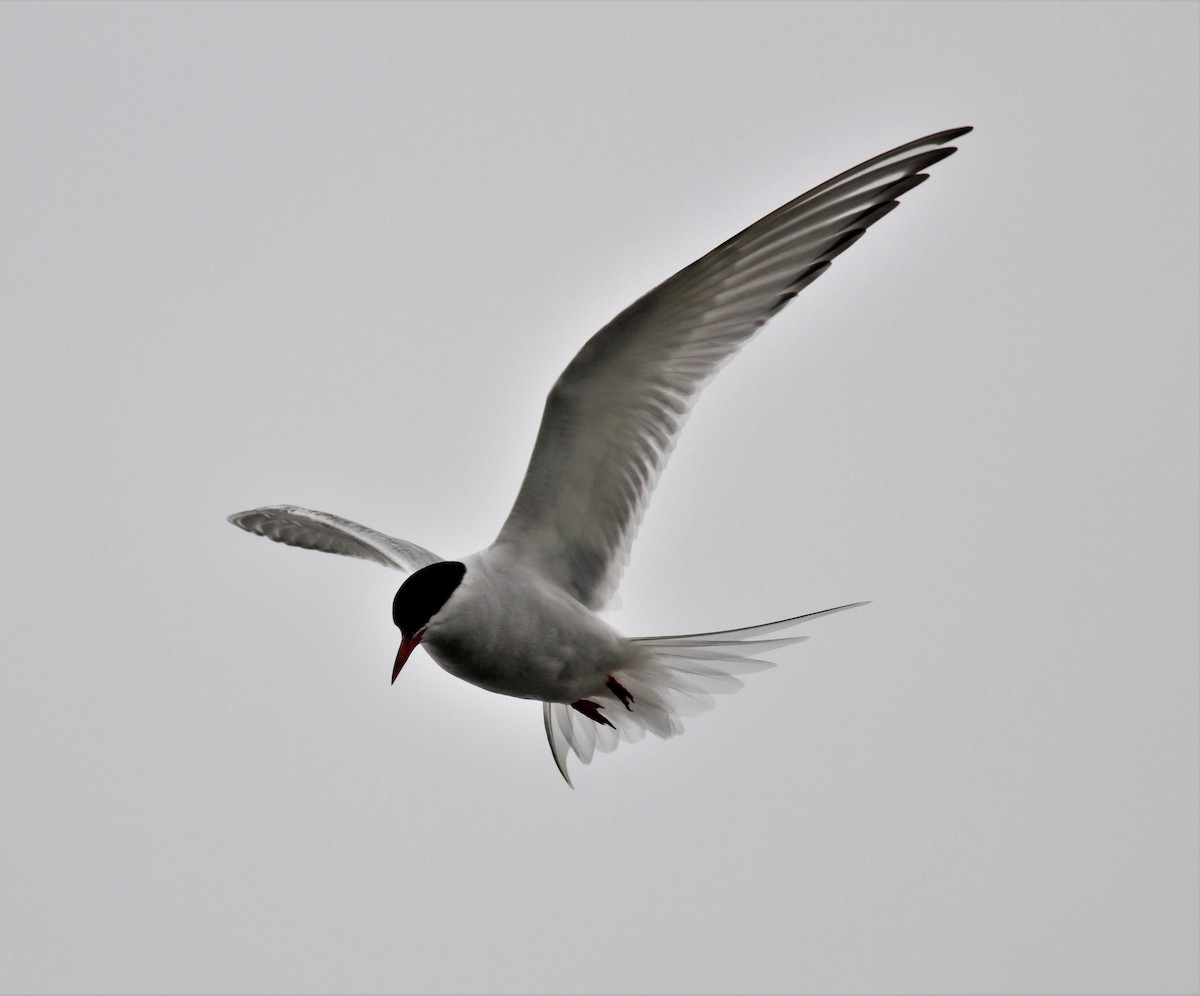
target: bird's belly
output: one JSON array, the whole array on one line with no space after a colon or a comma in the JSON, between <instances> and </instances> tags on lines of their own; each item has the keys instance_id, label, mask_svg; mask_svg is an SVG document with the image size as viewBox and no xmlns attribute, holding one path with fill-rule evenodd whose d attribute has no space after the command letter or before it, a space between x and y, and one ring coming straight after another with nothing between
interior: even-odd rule
<instances>
[{"instance_id":1,"label":"bird's belly","mask_svg":"<svg viewBox=\"0 0 1200 996\"><path fill-rule=\"evenodd\" d=\"M427 650L439 666L456 677L495 693L546 701L571 702L594 693L604 685L607 675L620 666L622 660L621 641L611 632L563 632L552 624L531 628L523 625L519 631L492 631L483 637L475 633L439 633L423 642Z\"/></svg>"}]
</instances>

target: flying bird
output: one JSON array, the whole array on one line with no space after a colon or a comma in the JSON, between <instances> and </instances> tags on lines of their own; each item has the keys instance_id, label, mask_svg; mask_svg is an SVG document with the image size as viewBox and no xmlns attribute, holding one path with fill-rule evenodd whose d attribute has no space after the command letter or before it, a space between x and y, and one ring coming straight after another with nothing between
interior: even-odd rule
<instances>
[{"instance_id":1,"label":"flying bird","mask_svg":"<svg viewBox=\"0 0 1200 996\"><path fill-rule=\"evenodd\" d=\"M368 560L408 573L393 599L393 619L401 638L391 682L419 645L448 673L495 693L541 701L546 735L558 769L569 785L568 754L588 764L596 750L610 751L621 741L638 741L648 731L664 739L683 732L682 719L712 707L712 696L742 687L737 675L773 666L759 657L806 638L785 634L802 623L861 602L740 629L669 637L626 638L597 614L614 593L647 502L701 388L759 329L898 203L898 198L928 178L924 171L957 150L948 143L972 130L967 126L932 134L870 159L791 200L657 286L589 339L551 388L528 469L509 516L491 546L458 560L446 560L424 548L328 513L287 505L265 506L231 515L230 523L278 542Z\"/></svg>"}]
</instances>

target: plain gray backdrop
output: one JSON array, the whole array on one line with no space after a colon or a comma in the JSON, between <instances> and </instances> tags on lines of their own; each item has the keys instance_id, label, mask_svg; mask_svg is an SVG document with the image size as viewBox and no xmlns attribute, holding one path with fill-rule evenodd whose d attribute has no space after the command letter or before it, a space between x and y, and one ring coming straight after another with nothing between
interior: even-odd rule
<instances>
[{"instance_id":1,"label":"plain gray backdrop","mask_svg":"<svg viewBox=\"0 0 1200 996\"><path fill-rule=\"evenodd\" d=\"M3 4L0 9L5 665L0 707L0 988L10 991L267 991L1185 993L1197 990L1197 5L1139 4ZM767 327L702 396L644 522L612 621L631 636L740 626L865 598L873 605L809 625L810 638L675 740L624 747L561 783L544 741L538 704L489 695L441 673L422 652L391 688L393 574L373 565L269 544L226 525L227 513L277 501L334 511L456 557L490 543L517 491L549 386L586 337L643 292L786 199L893 145L964 123L977 128L921 188Z\"/></svg>"}]
</instances>

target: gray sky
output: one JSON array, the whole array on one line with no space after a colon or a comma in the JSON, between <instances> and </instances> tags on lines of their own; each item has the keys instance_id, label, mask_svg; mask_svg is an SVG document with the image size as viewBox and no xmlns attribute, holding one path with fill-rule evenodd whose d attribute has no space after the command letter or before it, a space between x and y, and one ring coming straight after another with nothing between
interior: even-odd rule
<instances>
[{"instance_id":1,"label":"gray sky","mask_svg":"<svg viewBox=\"0 0 1200 996\"><path fill-rule=\"evenodd\" d=\"M1197 973L1197 8L1196 4L90 5L0 4L4 513L4 688L0 700L0 990L17 991L1195 992ZM388 686L397 639L388 610L400 576L368 564L279 547L233 530L223 516L260 503L291 502L341 513L455 557L489 543L516 493L549 385L588 335L647 289L789 197L890 146L962 123L977 126L952 159L776 319L703 395L645 519L612 621L630 636L740 626L865 598L872 606L812 623L810 638L675 740L623 747L560 784L533 704L487 694L445 675L422 653Z\"/></svg>"}]
</instances>

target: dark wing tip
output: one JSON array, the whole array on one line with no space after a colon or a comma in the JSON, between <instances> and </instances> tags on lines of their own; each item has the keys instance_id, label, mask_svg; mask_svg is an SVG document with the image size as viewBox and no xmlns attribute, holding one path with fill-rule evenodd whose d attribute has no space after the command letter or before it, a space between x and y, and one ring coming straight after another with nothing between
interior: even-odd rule
<instances>
[{"instance_id":1,"label":"dark wing tip","mask_svg":"<svg viewBox=\"0 0 1200 996\"><path fill-rule=\"evenodd\" d=\"M957 150L957 146L942 146L914 157L910 160L914 173L918 174L933 165L954 154Z\"/></svg>"},{"instance_id":2,"label":"dark wing tip","mask_svg":"<svg viewBox=\"0 0 1200 996\"><path fill-rule=\"evenodd\" d=\"M973 126L964 126L948 130L931 135L929 141L941 143L952 141L957 138L967 134L973 131Z\"/></svg>"},{"instance_id":3,"label":"dark wing tip","mask_svg":"<svg viewBox=\"0 0 1200 996\"><path fill-rule=\"evenodd\" d=\"M830 260L843 252L861 238L866 233L866 227L857 227L843 233L821 253L823 259Z\"/></svg>"}]
</instances>

